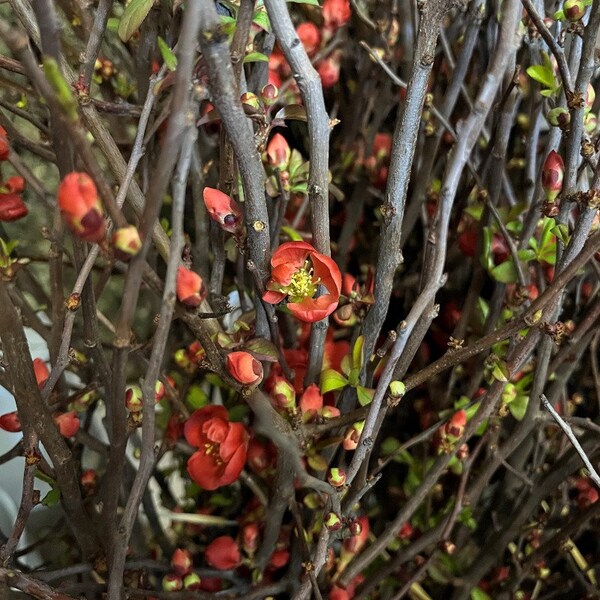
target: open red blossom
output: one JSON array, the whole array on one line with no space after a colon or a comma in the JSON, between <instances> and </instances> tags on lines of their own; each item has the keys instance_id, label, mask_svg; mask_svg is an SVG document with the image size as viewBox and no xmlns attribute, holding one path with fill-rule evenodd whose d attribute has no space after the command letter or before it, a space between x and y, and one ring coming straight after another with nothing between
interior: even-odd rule
<instances>
[{"instance_id":1,"label":"open red blossom","mask_svg":"<svg viewBox=\"0 0 600 600\"><path fill-rule=\"evenodd\" d=\"M246 460L249 436L243 424L229 422L226 409L222 406L206 406L194 412L185 424L184 434L187 441L190 445L200 448L189 458L187 466L189 475L198 485L207 490L212 490L231 483L237 479L243 468Z\"/></svg>"},{"instance_id":2,"label":"open red blossom","mask_svg":"<svg viewBox=\"0 0 600 600\"><path fill-rule=\"evenodd\" d=\"M196 273L180 265L177 273L176 290L178 300L183 304L191 307L195 307L199 306L206 296L206 290L202 278Z\"/></svg>"},{"instance_id":3,"label":"open red blossom","mask_svg":"<svg viewBox=\"0 0 600 600\"><path fill-rule=\"evenodd\" d=\"M238 235L242 232L242 211L238 203L226 194L214 188L206 187L203 192L203 197L207 211L211 219L217 223L224 231Z\"/></svg>"},{"instance_id":4,"label":"open red blossom","mask_svg":"<svg viewBox=\"0 0 600 600\"><path fill-rule=\"evenodd\" d=\"M9 432L14 433L19 432L22 430L20 421L17 410L12 412L7 413L0 416L0 429Z\"/></svg>"},{"instance_id":5,"label":"open red blossom","mask_svg":"<svg viewBox=\"0 0 600 600\"><path fill-rule=\"evenodd\" d=\"M58 205L62 215L71 231L80 238L90 242L100 242L105 236L105 226L102 203L99 198L96 187L92 179L86 173L78 172L72 172L65 176L58 187Z\"/></svg>"},{"instance_id":6,"label":"open red blossom","mask_svg":"<svg viewBox=\"0 0 600 600\"><path fill-rule=\"evenodd\" d=\"M33 359L33 365L35 377L39 388L43 387L49 376L49 371L47 366L45 362L39 358Z\"/></svg>"},{"instance_id":7,"label":"open red blossom","mask_svg":"<svg viewBox=\"0 0 600 600\"><path fill-rule=\"evenodd\" d=\"M28 208L19 195L15 193L10 193L6 194L0 194L0 221L9 222L17 220L27 215L28 213Z\"/></svg>"},{"instance_id":8,"label":"open red blossom","mask_svg":"<svg viewBox=\"0 0 600 600\"><path fill-rule=\"evenodd\" d=\"M55 424L59 429L61 435L68 438L73 437L78 431L80 426L80 422L76 412L74 411L70 411L68 412L54 416L53 419Z\"/></svg>"},{"instance_id":9,"label":"open red blossom","mask_svg":"<svg viewBox=\"0 0 600 600\"><path fill-rule=\"evenodd\" d=\"M221 570L228 570L233 569L241 564L241 556L238 544L231 536L221 536L214 539L207 547L205 551L205 558L207 563L214 568Z\"/></svg>"},{"instance_id":10,"label":"open red blossom","mask_svg":"<svg viewBox=\"0 0 600 600\"><path fill-rule=\"evenodd\" d=\"M262 364L249 353L244 351L236 351L227 355L227 367L228 371L235 380L244 385L251 385L259 383L262 379L263 375L263 369Z\"/></svg>"},{"instance_id":11,"label":"open red blossom","mask_svg":"<svg viewBox=\"0 0 600 600\"><path fill-rule=\"evenodd\" d=\"M313 246L306 242L299 241L284 243L275 251L271 259L272 272L263 300L274 305L287 298L287 307L294 316L303 321L310 323L319 321L329 315L337 308L341 290L341 272L333 259L317 252ZM327 292L315 298L319 286L323 286Z\"/></svg>"}]
</instances>

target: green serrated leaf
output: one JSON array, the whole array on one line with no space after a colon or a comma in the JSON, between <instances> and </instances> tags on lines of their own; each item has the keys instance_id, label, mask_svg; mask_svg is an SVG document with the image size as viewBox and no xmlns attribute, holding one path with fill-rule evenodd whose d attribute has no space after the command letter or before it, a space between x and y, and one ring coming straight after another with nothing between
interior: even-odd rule
<instances>
[{"instance_id":1,"label":"green serrated leaf","mask_svg":"<svg viewBox=\"0 0 600 600\"><path fill-rule=\"evenodd\" d=\"M131 2L126 6L120 21L118 29L118 35L123 42L127 42L138 29L149 13L155 0L131 0Z\"/></svg>"},{"instance_id":2,"label":"green serrated leaf","mask_svg":"<svg viewBox=\"0 0 600 600\"><path fill-rule=\"evenodd\" d=\"M321 373L320 384L320 390L322 394L335 390L340 389L348 385L348 380L341 374L333 369L326 369Z\"/></svg>"},{"instance_id":3,"label":"green serrated leaf","mask_svg":"<svg viewBox=\"0 0 600 600\"><path fill-rule=\"evenodd\" d=\"M162 37L158 36L158 46L162 57L165 64L170 71L175 71L177 66L177 57L171 49L167 44Z\"/></svg>"},{"instance_id":4,"label":"green serrated leaf","mask_svg":"<svg viewBox=\"0 0 600 600\"><path fill-rule=\"evenodd\" d=\"M511 259L508 260L493 268L490 272L490 274L495 280L505 284L510 283L514 283L518 281L518 277L516 269Z\"/></svg>"},{"instance_id":5,"label":"green serrated leaf","mask_svg":"<svg viewBox=\"0 0 600 600\"><path fill-rule=\"evenodd\" d=\"M269 58L265 54L258 52L249 52L244 58L243 63L245 64L255 62L268 62Z\"/></svg>"}]
</instances>

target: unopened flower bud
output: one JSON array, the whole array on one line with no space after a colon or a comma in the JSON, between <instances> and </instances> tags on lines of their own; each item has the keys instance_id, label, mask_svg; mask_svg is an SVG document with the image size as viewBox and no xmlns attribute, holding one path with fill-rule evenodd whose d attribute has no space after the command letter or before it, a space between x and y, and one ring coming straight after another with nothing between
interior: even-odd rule
<instances>
[{"instance_id":1,"label":"unopened flower bud","mask_svg":"<svg viewBox=\"0 0 600 600\"><path fill-rule=\"evenodd\" d=\"M169 573L163 577L162 583L162 587L163 591L168 592L179 591L183 588L183 583L181 577L174 573Z\"/></svg>"},{"instance_id":2,"label":"unopened flower bud","mask_svg":"<svg viewBox=\"0 0 600 600\"><path fill-rule=\"evenodd\" d=\"M176 291L178 300L183 304L190 307L195 307L199 306L206 296L207 293L202 278L198 274L180 265L177 275Z\"/></svg>"},{"instance_id":3,"label":"unopened flower bud","mask_svg":"<svg viewBox=\"0 0 600 600\"><path fill-rule=\"evenodd\" d=\"M255 112L261 109L259 98L253 93L245 92L240 98L245 110L247 106L251 109L251 112Z\"/></svg>"},{"instance_id":4,"label":"unopened flower bud","mask_svg":"<svg viewBox=\"0 0 600 600\"><path fill-rule=\"evenodd\" d=\"M193 560L191 552L187 549L177 548L173 553L171 560L171 565L174 571L178 576L182 577L188 574L193 567Z\"/></svg>"},{"instance_id":5,"label":"unopened flower bud","mask_svg":"<svg viewBox=\"0 0 600 600\"><path fill-rule=\"evenodd\" d=\"M126 261L139 252L142 246L142 242L137 229L133 224L128 226L119 228L114 232L112 239L116 257L121 260Z\"/></svg>"},{"instance_id":6,"label":"unopened flower bud","mask_svg":"<svg viewBox=\"0 0 600 600\"><path fill-rule=\"evenodd\" d=\"M342 522L340 517L336 513L332 512L328 512L325 516L324 520L324 524L326 528L330 531L339 531L342 527Z\"/></svg>"},{"instance_id":7,"label":"unopened flower bud","mask_svg":"<svg viewBox=\"0 0 600 600\"><path fill-rule=\"evenodd\" d=\"M262 380L263 374L263 369L262 364L249 353L244 351L236 351L227 355L227 369L230 375L238 382L244 385L253 385L257 384Z\"/></svg>"},{"instance_id":8,"label":"unopened flower bud","mask_svg":"<svg viewBox=\"0 0 600 600\"><path fill-rule=\"evenodd\" d=\"M565 0L562 9L566 19L572 22L576 22L582 19L585 13L587 3L583 0Z\"/></svg>"},{"instance_id":9,"label":"unopened flower bud","mask_svg":"<svg viewBox=\"0 0 600 600\"><path fill-rule=\"evenodd\" d=\"M201 579L199 575L195 572L191 572L186 575L183 580L183 586L185 590L196 591L201 589Z\"/></svg>"},{"instance_id":10,"label":"unopened flower bud","mask_svg":"<svg viewBox=\"0 0 600 600\"><path fill-rule=\"evenodd\" d=\"M564 177L564 163L562 158L556 151L552 150L548 155L544 163L542 171L542 186L546 195L547 200L551 202L555 201L561 191Z\"/></svg>"},{"instance_id":11,"label":"unopened flower bud","mask_svg":"<svg viewBox=\"0 0 600 600\"><path fill-rule=\"evenodd\" d=\"M356 449L361 434L364 427L364 421L355 422L351 427L346 430L342 444L345 450L352 450Z\"/></svg>"},{"instance_id":12,"label":"unopened flower bud","mask_svg":"<svg viewBox=\"0 0 600 600\"><path fill-rule=\"evenodd\" d=\"M137 385L132 385L126 387L125 400L126 408L131 412L140 412L143 408L143 397L141 388Z\"/></svg>"},{"instance_id":13,"label":"unopened flower bud","mask_svg":"<svg viewBox=\"0 0 600 600\"><path fill-rule=\"evenodd\" d=\"M278 99L279 95L279 89L273 84L269 83L263 87L260 93L261 98L265 106L270 106L276 103Z\"/></svg>"},{"instance_id":14,"label":"unopened flower bud","mask_svg":"<svg viewBox=\"0 0 600 600\"><path fill-rule=\"evenodd\" d=\"M344 470L339 468L330 468L327 477L329 483L334 487L340 487L344 485L346 481L346 474Z\"/></svg>"},{"instance_id":15,"label":"unopened flower bud","mask_svg":"<svg viewBox=\"0 0 600 600\"><path fill-rule=\"evenodd\" d=\"M562 107L556 107L548 112L547 117L548 122L553 126L558 127L562 130L564 130L569 126L570 122L570 113L566 108Z\"/></svg>"},{"instance_id":16,"label":"unopened flower bud","mask_svg":"<svg viewBox=\"0 0 600 600\"><path fill-rule=\"evenodd\" d=\"M7 194L0 194L0 221L5 222L10 222L15 221L27 215L28 213L28 208L19 195L14 193L9 193Z\"/></svg>"},{"instance_id":17,"label":"unopened flower bud","mask_svg":"<svg viewBox=\"0 0 600 600\"><path fill-rule=\"evenodd\" d=\"M287 409L291 409L295 407L296 401L296 395L295 390L292 384L282 377L276 377L271 393L271 397L278 408Z\"/></svg>"}]
</instances>

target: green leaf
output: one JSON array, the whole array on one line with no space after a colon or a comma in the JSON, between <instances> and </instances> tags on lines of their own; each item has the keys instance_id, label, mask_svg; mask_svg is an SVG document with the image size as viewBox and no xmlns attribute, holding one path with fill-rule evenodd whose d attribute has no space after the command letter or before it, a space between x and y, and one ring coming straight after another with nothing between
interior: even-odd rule
<instances>
[{"instance_id":1,"label":"green leaf","mask_svg":"<svg viewBox=\"0 0 600 600\"><path fill-rule=\"evenodd\" d=\"M553 89L556 85L553 69L542 65L534 65L527 68L526 72L530 77L541 84L547 88Z\"/></svg>"},{"instance_id":2,"label":"green leaf","mask_svg":"<svg viewBox=\"0 0 600 600\"><path fill-rule=\"evenodd\" d=\"M476 588L471 589L470 596L470 600L492 600L490 596L478 587L474 587Z\"/></svg>"},{"instance_id":3,"label":"green leaf","mask_svg":"<svg viewBox=\"0 0 600 600\"><path fill-rule=\"evenodd\" d=\"M253 353L258 360L262 361L277 362L279 357L276 346L271 342L264 338L253 338L245 345L245 349Z\"/></svg>"},{"instance_id":4,"label":"green leaf","mask_svg":"<svg viewBox=\"0 0 600 600\"><path fill-rule=\"evenodd\" d=\"M149 13L155 0L131 0L131 2L126 6L120 21L118 29L118 35L123 42L127 42L138 29Z\"/></svg>"},{"instance_id":5,"label":"green leaf","mask_svg":"<svg viewBox=\"0 0 600 600\"><path fill-rule=\"evenodd\" d=\"M202 389L199 385L192 385L189 389L185 398L186 404L191 410L196 410L205 406L209 404L209 399L207 394Z\"/></svg>"},{"instance_id":6,"label":"green leaf","mask_svg":"<svg viewBox=\"0 0 600 600\"><path fill-rule=\"evenodd\" d=\"M50 507L54 506L59 503L61 496L61 491L57 488L52 488L40 502L45 506Z\"/></svg>"},{"instance_id":7,"label":"green leaf","mask_svg":"<svg viewBox=\"0 0 600 600\"><path fill-rule=\"evenodd\" d=\"M43 61L43 66L45 75L48 82L51 86L56 96L56 99L64 112L71 121L76 121L78 117L77 110L78 106L73 94L71 87L63 76L56 60L50 57L45 57Z\"/></svg>"},{"instance_id":8,"label":"green leaf","mask_svg":"<svg viewBox=\"0 0 600 600\"><path fill-rule=\"evenodd\" d=\"M531 249L522 249L517 252L519 259L525 262L529 262L535 260L537 256L537 254L535 250Z\"/></svg>"},{"instance_id":9,"label":"green leaf","mask_svg":"<svg viewBox=\"0 0 600 600\"><path fill-rule=\"evenodd\" d=\"M292 241L301 241L304 239L303 238L296 230L291 227L287 226L282 226L281 228L282 232L286 234L290 239Z\"/></svg>"},{"instance_id":10,"label":"green leaf","mask_svg":"<svg viewBox=\"0 0 600 600\"><path fill-rule=\"evenodd\" d=\"M357 338L353 347L352 354L352 364L353 368L362 368L363 364L363 356L364 336L361 335Z\"/></svg>"},{"instance_id":11,"label":"green leaf","mask_svg":"<svg viewBox=\"0 0 600 600\"><path fill-rule=\"evenodd\" d=\"M510 374L506 365L502 360L497 360L494 364L492 371L492 376L498 381L505 383L509 382Z\"/></svg>"},{"instance_id":12,"label":"green leaf","mask_svg":"<svg viewBox=\"0 0 600 600\"><path fill-rule=\"evenodd\" d=\"M255 62L268 62L269 58L264 54L259 52L251 52L246 55L243 61L244 64Z\"/></svg>"},{"instance_id":13,"label":"green leaf","mask_svg":"<svg viewBox=\"0 0 600 600\"><path fill-rule=\"evenodd\" d=\"M481 263L484 268L489 271L494 267L494 264L492 254L492 243L493 235L490 227L486 226L487 227L483 227L483 251L481 259Z\"/></svg>"},{"instance_id":14,"label":"green leaf","mask_svg":"<svg viewBox=\"0 0 600 600\"><path fill-rule=\"evenodd\" d=\"M357 395L358 400L361 406L365 406L371 403L375 392L375 390L367 388L357 385L355 389L356 389Z\"/></svg>"},{"instance_id":15,"label":"green leaf","mask_svg":"<svg viewBox=\"0 0 600 600\"><path fill-rule=\"evenodd\" d=\"M259 10L254 13L253 19L253 23L267 32L270 32L271 28L270 21L268 15L265 10Z\"/></svg>"},{"instance_id":16,"label":"green leaf","mask_svg":"<svg viewBox=\"0 0 600 600\"><path fill-rule=\"evenodd\" d=\"M333 369L326 369L321 373L320 384L320 390L322 394L335 390L340 389L348 385L348 380L341 374Z\"/></svg>"},{"instance_id":17,"label":"green leaf","mask_svg":"<svg viewBox=\"0 0 600 600\"><path fill-rule=\"evenodd\" d=\"M518 421L522 421L526 413L527 408L529 400L529 397L524 395L519 395L511 402L508 405L509 410L514 418Z\"/></svg>"},{"instance_id":18,"label":"green leaf","mask_svg":"<svg viewBox=\"0 0 600 600\"><path fill-rule=\"evenodd\" d=\"M490 274L495 280L505 284L509 283L513 283L517 282L518 278L516 269L511 259L510 259L493 268L490 272Z\"/></svg>"},{"instance_id":19,"label":"green leaf","mask_svg":"<svg viewBox=\"0 0 600 600\"><path fill-rule=\"evenodd\" d=\"M568 245L570 238L568 231L568 227L564 224L561 223L554 226L550 231L562 242L564 246Z\"/></svg>"},{"instance_id":20,"label":"green leaf","mask_svg":"<svg viewBox=\"0 0 600 600\"><path fill-rule=\"evenodd\" d=\"M162 37L158 36L158 46L162 57L165 64L170 71L175 71L177 66L177 57L169 47Z\"/></svg>"},{"instance_id":21,"label":"green leaf","mask_svg":"<svg viewBox=\"0 0 600 600\"><path fill-rule=\"evenodd\" d=\"M120 19L115 17L112 17L107 20L107 30L111 32L112 33L117 33L119 27Z\"/></svg>"}]
</instances>

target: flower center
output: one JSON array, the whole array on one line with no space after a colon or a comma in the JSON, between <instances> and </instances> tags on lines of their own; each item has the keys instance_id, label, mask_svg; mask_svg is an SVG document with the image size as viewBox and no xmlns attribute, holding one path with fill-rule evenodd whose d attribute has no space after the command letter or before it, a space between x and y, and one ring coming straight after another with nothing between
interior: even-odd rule
<instances>
[{"instance_id":1,"label":"flower center","mask_svg":"<svg viewBox=\"0 0 600 600\"><path fill-rule=\"evenodd\" d=\"M212 456L214 461L218 465L223 464L219 454L220 450L220 444L212 442L214 443L204 443L204 452L206 456Z\"/></svg>"},{"instance_id":2,"label":"flower center","mask_svg":"<svg viewBox=\"0 0 600 600\"><path fill-rule=\"evenodd\" d=\"M288 296L290 301L294 303L301 302L305 297L313 298L316 293L319 280L313 280L313 270L308 261L306 261L304 265L293 274L290 282L284 289Z\"/></svg>"}]
</instances>

